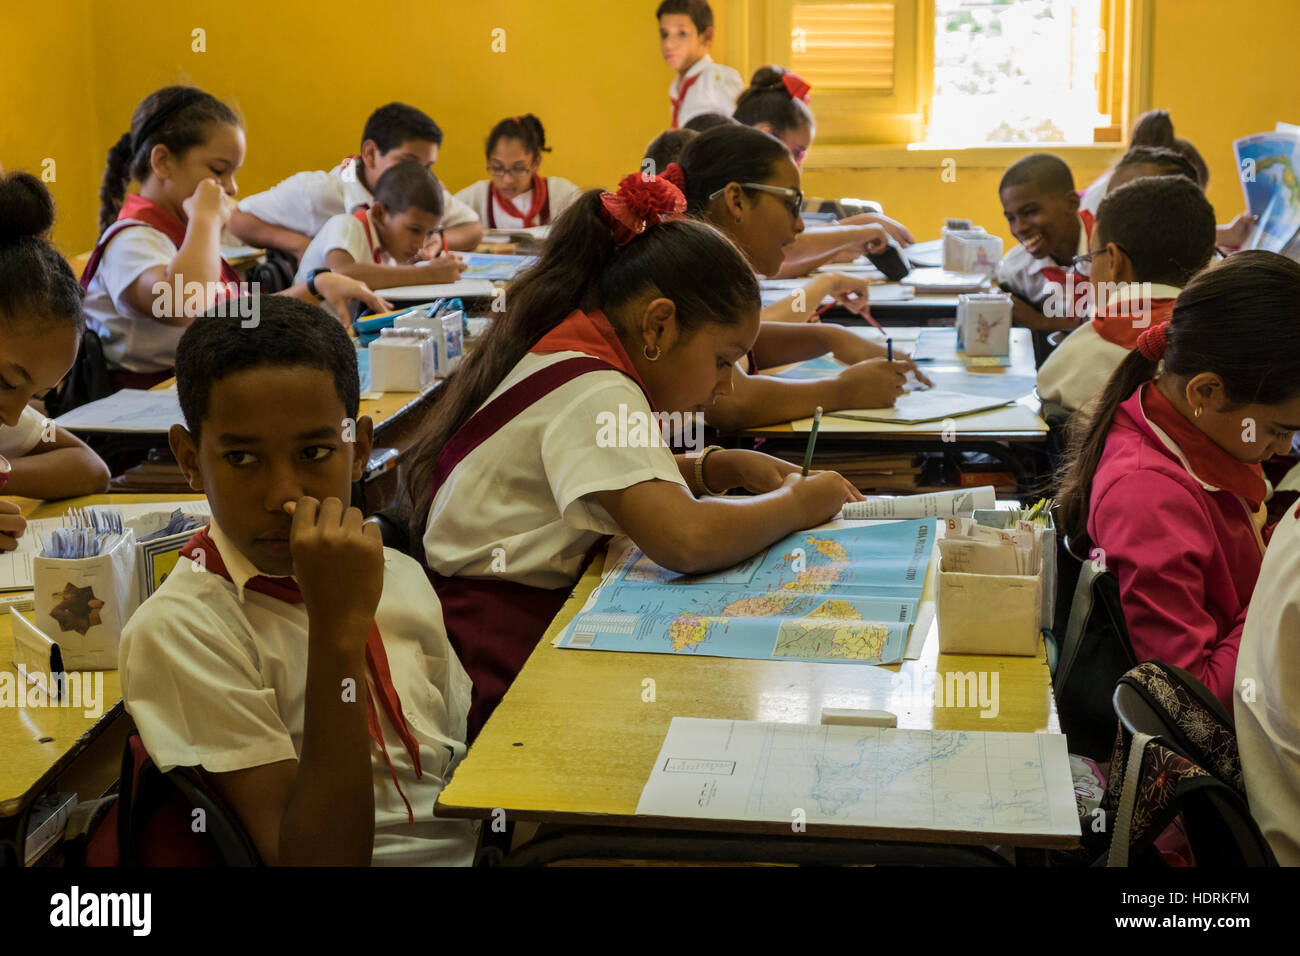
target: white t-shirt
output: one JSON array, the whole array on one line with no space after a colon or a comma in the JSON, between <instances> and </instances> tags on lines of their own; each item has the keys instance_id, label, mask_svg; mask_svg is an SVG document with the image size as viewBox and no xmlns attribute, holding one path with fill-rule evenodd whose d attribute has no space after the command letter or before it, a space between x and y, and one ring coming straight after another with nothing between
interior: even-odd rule
<instances>
[{"instance_id":1,"label":"white t-shirt","mask_svg":"<svg viewBox=\"0 0 1300 956\"><path fill-rule=\"evenodd\" d=\"M373 195L350 170L345 176L344 170L351 164L345 161L329 171L304 171L289 177L270 189L247 197L239 202L240 210L265 222L308 236L316 236L330 218L373 204ZM450 228L479 220L474 211L454 198L444 185L442 189L443 206L442 227Z\"/></svg>"},{"instance_id":2,"label":"white t-shirt","mask_svg":"<svg viewBox=\"0 0 1300 956\"><path fill-rule=\"evenodd\" d=\"M688 90L678 114L678 126L682 127L690 120L699 115L714 112L730 117L734 113L737 99L746 85L738 72L732 68L714 62L710 55L706 54L686 72L685 78L679 75L670 85L669 93L670 99L676 99L683 83L693 77L700 77Z\"/></svg>"},{"instance_id":3,"label":"white t-shirt","mask_svg":"<svg viewBox=\"0 0 1300 956\"><path fill-rule=\"evenodd\" d=\"M1056 403L1070 410L1079 409L1104 388L1113 373L1128 355L1131 350L1102 338L1090 321L1071 331L1043 363L1037 374L1038 392L1043 401ZM1176 298L1180 291L1177 287L1156 283L1132 284L1123 288L1110 305L1116 307L1129 300L1146 284L1152 300Z\"/></svg>"},{"instance_id":4,"label":"white t-shirt","mask_svg":"<svg viewBox=\"0 0 1300 956\"><path fill-rule=\"evenodd\" d=\"M145 224L121 230L111 237L86 291L84 306L88 326L101 337L106 361L110 369L146 373L166 371L174 367L176 347L186 327L164 324L151 314L138 311L129 304L125 294L143 273L157 266L168 266L178 253L178 247L160 230Z\"/></svg>"},{"instance_id":5,"label":"white t-shirt","mask_svg":"<svg viewBox=\"0 0 1300 956\"><path fill-rule=\"evenodd\" d=\"M213 524L210 533L232 579L202 570L184 559L132 617L123 632L119 652L122 694L150 755L164 772L176 766L200 766L212 773L230 772L301 757L309 648L307 611L303 605L292 605L243 586L258 571ZM471 821L433 818L433 805L466 750L465 735L471 683L446 637L440 604L418 562L386 548L384 584L376 618L403 713L419 746L422 777L416 778L410 757L381 707L376 704L389 756L416 819L413 828L378 744L371 742L375 816L374 865L471 864L477 833Z\"/></svg>"},{"instance_id":6,"label":"white t-shirt","mask_svg":"<svg viewBox=\"0 0 1300 956\"><path fill-rule=\"evenodd\" d=\"M0 456L11 459L21 457L29 453L40 441L46 417L29 405L24 407L16 424L11 427L0 424Z\"/></svg>"},{"instance_id":7,"label":"white t-shirt","mask_svg":"<svg viewBox=\"0 0 1300 956\"><path fill-rule=\"evenodd\" d=\"M1044 269L1055 266L1069 272L1072 265L1057 266L1051 256L1032 257L1020 243L1005 253L999 263L996 272L996 281L1009 287L1019 296L1031 304L1038 303L1049 294L1048 281L1041 275ZM1083 218L1079 217L1079 235L1076 255L1084 255L1088 252L1089 237L1088 230Z\"/></svg>"},{"instance_id":8,"label":"white t-shirt","mask_svg":"<svg viewBox=\"0 0 1300 956\"><path fill-rule=\"evenodd\" d=\"M368 219L366 225L350 213L345 213L330 218L312 241L304 254L294 282L305 282L310 271L327 267L326 259L330 251L337 249L347 252L357 263L376 263L374 250L379 252L379 264L394 265L395 261L382 247L379 236L373 222Z\"/></svg>"},{"instance_id":9,"label":"white t-shirt","mask_svg":"<svg viewBox=\"0 0 1300 956\"><path fill-rule=\"evenodd\" d=\"M618 417L623 404L629 422L635 422L634 413L650 416L650 406L635 381L613 370L586 373L544 396L471 452L449 475L432 504L423 541L428 565L444 576L495 577L549 590L573 584L579 576L586 553L601 535L621 533L621 529L591 495L595 492L622 489L654 478L686 485L668 446L601 447L600 426L604 412ZM561 360L581 355L577 351L526 355L491 395L489 401L523 378ZM504 571L492 566L497 555L504 561Z\"/></svg>"},{"instance_id":10,"label":"white t-shirt","mask_svg":"<svg viewBox=\"0 0 1300 956\"><path fill-rule=\"evenodd\" d=\"M1250 810L1278 860L1284 866L1300 866L1300 522L1293 504L1286 517L1278 523L1267 549L1244 626L1237 659L1234 719Z\"/></svg>"},{"instance_id":11,"label":"white t-shirt","mask_svg":"<svg viewBox=\"0 0 1300 956\"><path fill-rule=\"evenodd\" d=\"M584 191L568 180L560 177L546 177L550 219L552 224ZM490 220L488 209L491 193L489 180L480 180L457 193L455 198L471 208L486 227ZM524 228L524 220L505 211L498 201L492 200L494 207L493 211L495 225L490 228L509 230ZM533 199L532 188L515 197L513 203L516 208L526 213L530 207Z\"/></svg>"}]
</instances>

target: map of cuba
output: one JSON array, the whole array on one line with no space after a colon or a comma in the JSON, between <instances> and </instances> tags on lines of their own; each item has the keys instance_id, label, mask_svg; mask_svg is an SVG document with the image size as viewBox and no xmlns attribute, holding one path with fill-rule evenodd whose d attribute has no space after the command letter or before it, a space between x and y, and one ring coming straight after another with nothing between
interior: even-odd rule
<instances>
[{"instance_id":1,"label":"map of cuba","mask_svg":"<svg viewBox=\"0 0 1300 956\"><path fill-rule=\"evenodd\" d=\"M923 520L807 532L784 539L745 563L716 574L688 577L666 571L635 550L610 574L561 642L561 646L665 653L885 664L902 659L908 631L915 617L934 540L933 521Z\"/></svg>"}]
</instances>

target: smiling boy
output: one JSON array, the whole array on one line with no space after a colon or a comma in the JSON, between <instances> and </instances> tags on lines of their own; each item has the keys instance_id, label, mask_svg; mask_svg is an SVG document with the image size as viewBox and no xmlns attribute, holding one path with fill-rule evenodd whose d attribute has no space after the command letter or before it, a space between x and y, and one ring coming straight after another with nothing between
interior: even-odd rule
<instances>
[{"instance_id":1,"label":"smiling boy","mask_svg":"<svg viewBox=\"0 0 1300 956\"><path fill-rule=\"evenodd\" d=\"M715 63L708 52L714 38L713 13L706 0L664 0L656 10L663 60L678 73L669 90L672 112L670 129L678 129L697 115L714 112L729 116L734 112L736 101L746 85L734 69Z\"/></svg>"},{"instance_id":2,"label":"smiling boy","mask_svg":"<svg viewBox=\"0 0 1300 956\"><path fill-rule=\"evenodd\" d=\"M1068 288L1067 274L1075 256L1086 255L1093 222L1091 213L1080 212L1071 171L1062 160L1049 154L1041 153L1026 156L1007 169L999 185L999 195L1009 230L1020 243L1005 254L998 267L996 279L1001 287L1014 295L1013 321L1040 333L1074 329L1085 316L1078 315L1072 298L1067 295L1065 315L1044 315L1042 306L1052 292L1052 283ZM1085 283L1077 283L1076 295L1081 294Z\"/></svg>"},{"instance_id":3,"label":"smiling boy","mask_svg":"<svg viewBox=\"0 0 1300 956\"><path fill-rule=\"evenodd\" d=\"M344 503L365 469L372 443L372 421L359 415L359 387L354 349L340 325L315 307L282 297L263 297L259 325L241 329L238 318L200 318L185 332L177 352L177 387L186 425L171 428L170 444L191 487L208 495L213 522L189 542L176 568L126 625L119 652L123 697L152 759L164 772L175 766L196 766L242 822L266 864L469 864L474 853L475 831L468 822L434 819L432 805L464 752L470 682L447 640L438 599L417 562L382 545L377 529Z\"/></svg>"}]
</instances>

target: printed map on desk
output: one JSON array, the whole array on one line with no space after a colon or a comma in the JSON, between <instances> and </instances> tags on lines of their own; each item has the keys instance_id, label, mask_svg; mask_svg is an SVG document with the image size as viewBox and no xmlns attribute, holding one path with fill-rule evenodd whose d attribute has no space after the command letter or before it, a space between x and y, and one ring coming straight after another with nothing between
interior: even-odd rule
<instances>
[{"instance_id":1,"label":"printed map on desk","mask_svg":"<svg viewBox=\"0 0 1300 956\"><path fill-rule=\"evenodd\" d=\"M795 809L803 809L806 823L1060 838L1063 846L1079 837L1079 823L1065 738L1061 734L939 731L812 725L674 717L637 807L637 815L769 822L789 828Z\"/></svg>"},{"instance_id":2,"label":"printed map on desk","mask_svg":"<svg viewBox=\"0 0 1300 956\"><path fill-rule=\"evenodd\" d=\"M492 254L481 253L459 253L465 265L460 279L511 280L520 272L536 263L538 257L532 256Z\"/></svg>"},{"instance_id":3,"label":"printed map on desk","mask_svg":"<svg viewBox=\"0 0 1300 956\"><path fill-rule=\"evenodd\" d=\"M924 519L850 528L808 530L781 540L751 559L726 571L700 576L680 576L658 566L628 542L625 551L610 556L602 583L556 643L562 648L876 664L902 661L910 628L915 619L935 536L934 520Z\"/></svg>"}]
</instances>

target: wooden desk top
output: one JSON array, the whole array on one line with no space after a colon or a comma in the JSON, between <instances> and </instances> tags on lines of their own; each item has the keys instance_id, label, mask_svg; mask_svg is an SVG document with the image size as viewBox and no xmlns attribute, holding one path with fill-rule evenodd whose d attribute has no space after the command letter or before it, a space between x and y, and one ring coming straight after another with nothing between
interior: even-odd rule
<instances>
[{"instance_id":1,"label":"wooden desk top","mask_svg":"<svg viewBox=\"0 0 1300 956\"><path fill-rule=\"evenodd\" d=\"M938 655L937 630L931 629L921 659L888 666L731 659L559 649L550 643L576 614L599 581L598 560L585 574L438 800L439 815L486 818L499 807L513 820L660 827L663 820L636 816L636 807L673 716L818 724L823 708L883 709L897 714L899 728L1060 733L1044 650L1035 657L989 657ZM945 689L955 679L944 675L980 671L999 674L998 715L981 718L978 707L935 706L937 680ZM952 842L961 837L934 831L905 831L893 836L838 826L819 829L820 835ZM789 823L737 825L704 820L682 820L680 827L789 833ZM1038 846L1074 844L1067 842L1020 837L1019 843ZM655 702L642 701L647 677L654 680ZM940 703L954 700L951 691L939 690ZM933 595L933 573L925 587Z\"/></svg>"},{"instance_id":2,"label":"wooden desk top","mask_svg":"<svg viewBox=\"0 0 1300 956\"><path fill-rule=\"evenodd\" d=\"M1041 441L1048 432L1048 426L1037 413L1038 400L1031 396L1015 404L952 419L953 433L958 441ZM904 424L888 422L870 422L837 417L828 412L823 417L819 433L836 437L869 437L875 439L944 441L943 422ZM966 371L973 375L1009 375L1036 376L1031 331L1017 328L1012 330L1011 366L966 369L960 363L944 362L920 363L921 371ZM784 423L747 429L736 434L754 436L773 436L809 433L812 426L811 417ZM925 330L917 327L899 326L888 329L896 346L911 353L917 334ZM884 337L875 329L854 328L853 331L875 341L882 341Z\"/></svg>"},{"instance_id":3,"label":"wooden desk top","mask_svg":"<svg viewBox=\"0 0 1300 956\"><path fill-rule=\"evenodd\" d=\"M83 708L56 706L33 708L0 706L0 800L0 816L10 816L20 812L101 733L123 712L120 682L117 670L108 670L103 673L103 697L97 703L103 712L98 715L86 716ZM28 518L57 517L73 507L120 503L139 504L143 496L125 494L88 496L38 504L31 499L18 499ZM17 682L18 675L13 663L13 634L10 613L0 614L0 679ZM196 500L202 495L152 495L149 500L168 502Z\"/></svg>"}]
</instances>

